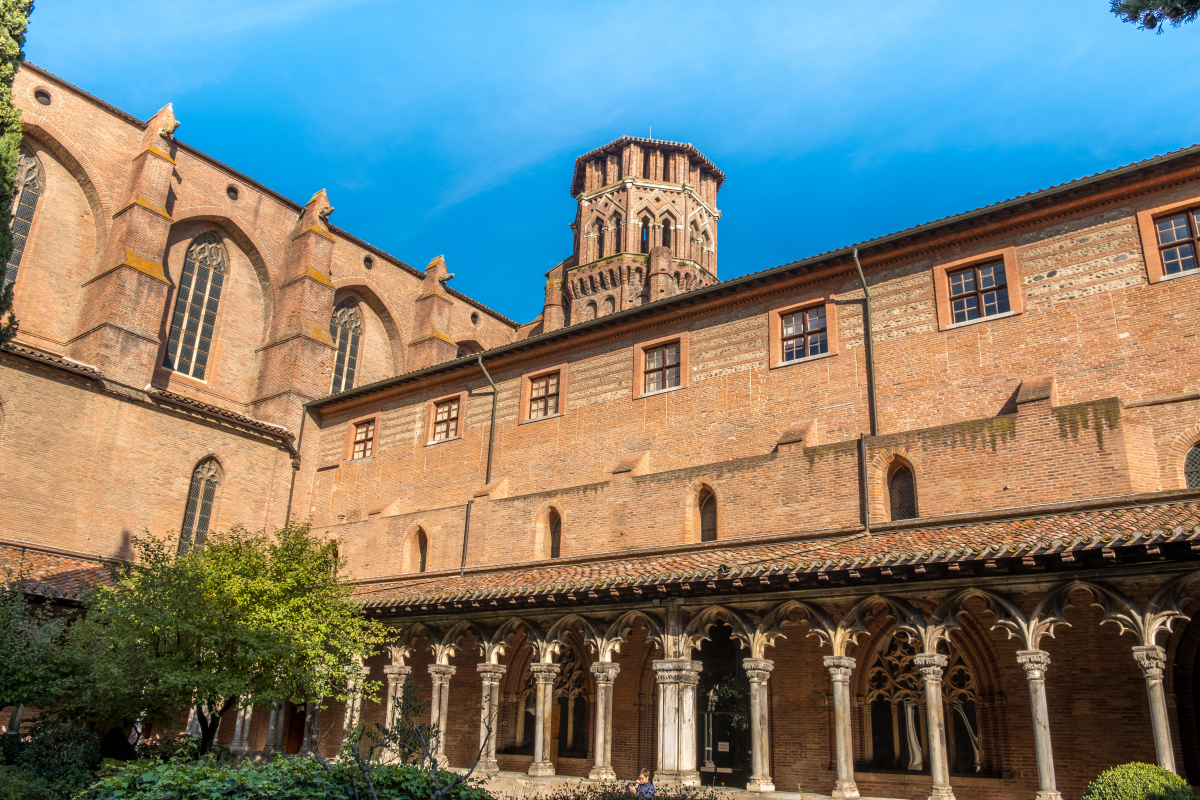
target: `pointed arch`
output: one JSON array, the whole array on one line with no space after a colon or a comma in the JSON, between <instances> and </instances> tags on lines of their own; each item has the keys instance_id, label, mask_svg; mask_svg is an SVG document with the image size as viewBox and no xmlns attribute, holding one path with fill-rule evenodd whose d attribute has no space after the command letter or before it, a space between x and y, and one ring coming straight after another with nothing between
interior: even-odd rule
<instances>
[{"instance_id":1,"label":"pointed arch","mask_svg":"<svg viewBox=\"0 0 1200 800\"><path fill-rule=\"evenodd\" d=\"M404 537L401 565L403 573L424 573L429 565L429 538L424 525L415 522Z\"/></svg>"},{"instance_id":2,"label":"pointed arch","mask_svg":"<svg viewBox=\"0 0 1200 800\"><path fill-rule=\"evenodd\" d=\"M615 212L611 220L611 237L612 245L610 249L613 255L619 254L623 251L621 229L623 219L621 213Z\"/></svg>"},{"instance_id":3,"label":"pointed arch","mask_svg":"<svg viewBox=\"0 0 1200 800\"><path fill-rule=\"evenodd\" d=\"M163 366L185 375L203 380L205 376L221 297L228 271L228 258L220 237L212 230L194 238L188 248L179 280Z\"/></svg>"},{"instance_id":4,"label":"pointed arch","mask_svg":"<svg viewBox=\"0 0 1200 800\"><path fill-rule=\"evenodd\" d=\"M919 518L918 470L911 455L905 448L886 448L878 453L872 461L870 471L871 513L873 518L894 521Z\"/></svg>"},{"instance_id":5,"label":"pointed arch","mask_svg":"<svg viewBox=\"0 0 1200 800\"><path fill-rule=\"evenodd\" d=\"M702 477L693 481L684 493L684 542L705 542L716 541L720 538L719 496L710 478Z\"/></svg>"},{"instance_id":6,"label":"pointed arch","mask_svg":"<svg viewBox=\"0 0 1200 800\"><path fill-rule=\"evenodd\" d=\"M43 169L35 153L23 143L19 149L16 176L13 188L14 192L10 209L11 218L10 223L12 246L3 283L0 290L16 281L26 243L30 234L39 200L44 190L45 180Z\"/></svg>"},{"instance_id":7,"label":"pointed arch","mask_svg":"<svg viewBox=\"0 0 1200 800\"><path fill-rule=\"evenodd\" d=\"M96 229L96 253L102 250L113 211L110 195L98 169L66 133L40 116L28 111L21 111L21 121L23 134L35 140L59 160L80 185L91 208Z\"/></svg>"},{"instance_id":8,"label":"pointed arch","mask_svg":"<svg viewBox=\"0 0 1200 800\"><path fill-rule=\"evenodd\" d=\"M563 510L557 503L549 502L541 507L534 518L534 559L553 559L561 557L563 550Z\"/></svg>"},{"instance_id":9,"label":"pointed arch","mask_svg":"<svg viewBox=\"0 0 1200 800\"><path fill-rule=\"evenodd\" d=\"M346 298L337 305L331 315L330 326L330 335L337 347L330 394L337 394L354 387L354 380L358 362L360 344L363 332L362 317L353 298Z\"/></svg>"},{"instance_id":10,"label":"pointed arch","mask_svg":"<svg viewBox=\"0 0 1200 800\"><path fill-rule=\"evenodd\" d=\"M214 457L203 458L193 469L182 523L178 551L182 554L193 548L202 547L214 519L219 500L220 490L224 480L223 470L219 461Z\"/></svg>"},{"instance_id":11,"label":"pointed arch","mask_svg":"<svg viewBox=\"0 0 1200 800\"><path fill-rule=\"evenodd\" d=\"M661 245L670 248L674 251L674 243L675 221L672 215L666 213L661 220Z\"/></svg>"},{"instance_id":12,"label":"pointed arch","mask_svg":"<svg viewBox=\"0 0 1200 800\"><path fill-rule=\"evenodd\" d=\"M640 228L640 248L639 253L648 254L652 245L650 232L652 224L649 216L642 216Z\"/></svg>"}]
</instances>

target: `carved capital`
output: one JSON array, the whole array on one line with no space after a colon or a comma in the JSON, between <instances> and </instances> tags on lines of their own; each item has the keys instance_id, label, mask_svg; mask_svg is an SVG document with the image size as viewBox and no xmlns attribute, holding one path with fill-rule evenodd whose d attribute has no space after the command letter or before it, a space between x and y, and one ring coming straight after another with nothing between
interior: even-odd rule
<instances>
[{"instance_id":1,"label":"carved capital","mask_svg":"<svg viewBox=\"0 0 1200 800\"><path fill-rule=\"evenodd\" d=\"M1017 654L1017 660L1023 667L1027 676L1027 680L1033 681L1038 680L1044 680L1046 669L1051 663L1049 652L1040 650L1019 650Z\"/></svg>"},{"instance_id":2,"label":"carved capital","mask_svg":"<svg viewBox=\"0 0 1200 800\"><path fill-rule=\"evenodd\" d=\"M851 677L852 672L856 664L856 659L848 656L825 656L823 660L825 666L830 672L831 678L834 683L848 683Z\"/></svg>"},{"instance_id":3,"label":"carved capital","mask_svg":"<svg viewBox=\"0 0 1200 800\"><path fill-rule=\"evenodd\" d=\"M939 654L929 654L923 653L915 656L913 663L919 668L925 681L928 682L941 682L944 670L948 662L947 656Z\"/></svg>"},{"instance_id":4,"label":"carved capital","mask_svg":"<svg viewBox=\"0 0 1200 800\"><path fill-rule=\"evenodd\" d=\"M552 685L561 668L560 664L532 664L530 668L535 684Z\"/></svg>"},{"instance_id":5,"label":"carved capital","mask_svg":"<svg viewBox=\"0 0 1200 800\"><path fill-rule=\"evenodd\" d=\"M1166 657L1165 649L1160 646L1153 645L1151 646L1136 646L1132 647L1134 657L1148 680L1156 679L1162 680Z\"/></svg>"},{"instance_id":6,"label":"carved capital","mask_svg":"<svg viewBox=\"0 0 1200 800\"><path fill-rule=\"evenodd\" d=\"M774 666L773 661L766 659L760 659L748 658L743 660L743 664L748 678L751 683L762 685L766 685Z\"/></svg>"},{"instance_id":7,"label":"carved capital","mask_svg":"<svg viewBox=\"0 0 1200 800\"><path fill-rule=\"evenodd\" d=\"M703 668L702 663L686 659L664 659L652 661L657 683L662 684L696 685L699 681L699 676Z\"/></svg>"},{"instance_id":8,"label":"carved capital","mask_svg":"<svg viewBox=\"0 0 1200 800\"><path fill-rule=\"evenodd\" d=\"M477 664L477 670L481 676L482 683L487 686L494 686L499 684L501 677L507 672L507 666L503 665L488 663Z\"/></svg>"},{"instance_id":9,"label":"carved capital","mask_svg":"<svg viewBox=\"0 0 1200 800\"><path fill-rule=\"evenodd\" d=\"M412 667L392 664L383 666L383 670L388 680L389 686L394 687L402 685L412 671Z\"/></svg>"},{"instance_id":10,"label":"carved capital","mask_svg":"<svg viewBox=\"0 0 1200 800\"><path fill-rule=\"evenodd\" d=\"M620 665L612 662L595 662L591 664L590 669L594 677L597 686L612 686L620 669Z\"/></svg>"},{"instance_id":11,"label":"carved capital","mask_svg":"<svg viewBox=\"0 0 1200 800\"><path fill-rule=\"evenodd\" d=\"M438 685L447 684L456 671L456 667L451 665L435 664L429 664L428 669L434 685Z\"/></svg>"}]
</instances>

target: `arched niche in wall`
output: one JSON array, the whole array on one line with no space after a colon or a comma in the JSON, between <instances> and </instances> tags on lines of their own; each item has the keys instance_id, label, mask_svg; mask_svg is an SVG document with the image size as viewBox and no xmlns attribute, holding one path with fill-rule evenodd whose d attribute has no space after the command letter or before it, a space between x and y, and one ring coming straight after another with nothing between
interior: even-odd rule
<instances>
[{"instance_id":1,"label":"arched niche in wall","mask_svg":"<svg viewBox=\"0 0 1200 800\"><path fill-rule=\"evenodd\" d=\"M353 302L361 318L362 332L354 385L360 386L389 378L397 374L403 363L399 333L392 314L371 287L359 284L338 287L332 308L337 309L347 302Z\"/></svg>"}]
</instances>

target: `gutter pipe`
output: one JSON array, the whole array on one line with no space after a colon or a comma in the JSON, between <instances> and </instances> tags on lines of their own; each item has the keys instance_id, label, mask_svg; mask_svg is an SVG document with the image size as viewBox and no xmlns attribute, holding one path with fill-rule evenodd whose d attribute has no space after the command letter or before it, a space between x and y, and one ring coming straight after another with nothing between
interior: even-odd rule
<instances>
[{"instance_id":1,"label":"gutter pipe","mask_svg":"<svg viewBox=\"0 0 1200 800\"><path fill-rule=\"evenodd\" d=\"M285 525L290 523L296 477L300 467L300 453L305 427L306 420L308 415L308 405L306 402L302 407L302 414L301 425L295 447L292 450L292 466L293 472L291 478L288 498L285 517Z\"/></svg>"},{"instance_id":2,"label":"gutter pipe","mask_svg":"<svg viewBox=\"0 0 1200 800\"><path fill-rule=\"evenodd\" d=\"M477 354L477 362L486 379L491 386L493 395L490 422L485 485L491 483L494 443L498 396L498 388L483 363L482 354ZM466 508L463 543L460 566L460 578L465 574L465 566L467 558L471 515L474 499L468 500Z\"/></svg>"},{"instance_id":3,"label":"gutter pipe","mask_svg":"<svg viewBox=\"0 0 1200 800\"><path fill-rule=\"evenodd\" d=\"M865 299L864 308L864 341L867 371L869 424L871 437L878 436L878 416L873 345L872 314L872 305L871 296L858 255L858 248L854 247L851 251ZM869 492L867 458L867 434L861 433L859 441L860 476L862 513L864 529L869 535L870 527Z\"/></svg>"}]
</instances>

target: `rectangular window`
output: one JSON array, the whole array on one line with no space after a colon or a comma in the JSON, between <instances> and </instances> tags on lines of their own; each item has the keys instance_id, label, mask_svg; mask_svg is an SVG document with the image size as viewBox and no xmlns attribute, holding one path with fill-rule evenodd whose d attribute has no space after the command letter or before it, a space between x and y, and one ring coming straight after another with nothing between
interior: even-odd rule
<instances>
[{"instance_id":1,"label":"rectangular window","mask_svg":"<svg viewBox=\"0 0 1200 800\"><path fill-rule=\"evenodd\" d=\"M782 338L783 362L792 361L828 352L827 320L825 305L814 308L795 312L784 316L782 322Z\"/></svg>"},{"instance_id":2,"label":"rectangular window","mask_svg":"<svg viewBox=\"0 0 1200 800\"><path fill-rule=\"evenodd\" d=\"M374 419L366 422L360 423L355 425L355 435L353 444L352 459L367 458L373 456L373 444L375 424Z\"/></svg>"},{"instance_id":3,"label":"rectangular window","mask_svg":"<svg viewBox=\"0 0 1200 800\"><path fill-rule=\"evenodd\" d=\"M661 391L667 389L679 387L681 374L680 363L680 342L675 342L667 345L645 350L645 380L644 384L646 393Z\"/></svg>"},{"instance_id":4,"label":"rectangular window","mask_svg":"<svg viewBox=\"0 0 1200 800\"><path fill-rule=\"evenodd\" d=\"M1198 266L1196 250L1197 239L1196 234L1197 226L1196 211L1189 211L1155 221L1155 231L1162 262L1164 274L1170 275L1196 270Z\"/></svg>"},{"instance_id":5,"label":"rectangular window","mask_svg":"<svg viewBox=\"0 0 1200 800\"><path fill-rule=\"evenodd\" d=\"M1004 264L1002 260L968 268L948 274L953 324L961 323L976 319L1011 312Z\"/></svg>"},{"instance_id":6,"label":"rectangular window","mask_svg":"<svg viewBox=\"0 0 1200 800\"><path fill-rule=\"evenodd\" d=\"M433 442L436 442L456 438L458 434L459 400L455 399L439 403L435 407L435 416Z\"/></svg>"},{"instance_id":7,"label":"rectangular window","mask_svg":"<svg viewBox=\"0 0 1200 800\"><path fill-rule=\"evenodd\" d=\"M558 415L559 388L559 373L554 373L530 381L530 395L529 420Z\"/></svg>"}]
</instances>

